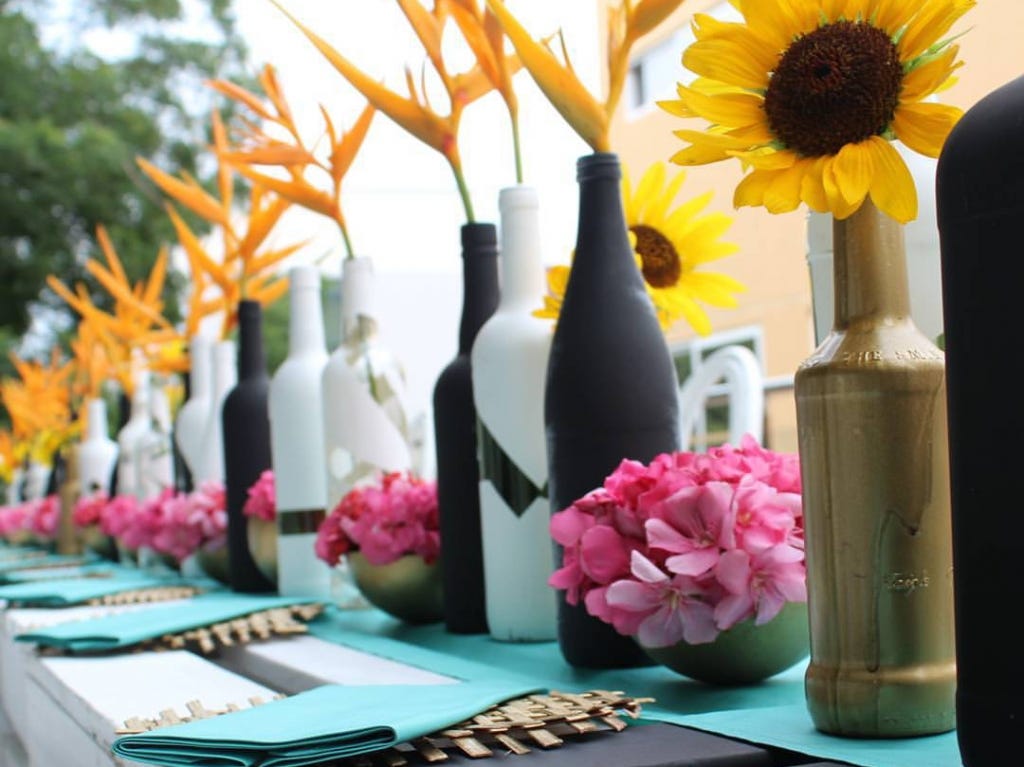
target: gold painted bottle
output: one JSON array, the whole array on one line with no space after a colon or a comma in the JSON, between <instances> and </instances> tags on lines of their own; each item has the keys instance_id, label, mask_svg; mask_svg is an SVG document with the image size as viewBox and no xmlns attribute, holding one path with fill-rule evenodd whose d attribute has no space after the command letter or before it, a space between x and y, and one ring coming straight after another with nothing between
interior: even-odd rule
<instances>
[{"instance_id":1,"label":"gold painted bottle","mask_svg":"<svg viewBox=\"0 0 1024 767\"><path fill-rule=\"evenodd\" d=\"M944 354L916 328L910 316L903 228L867 200L850 218L833 223L835 318L833 330L798 370L795 384L803 490L809 599L811 658L805 681L807 704L816 728L827 733L858 737L901 737L949 731L955 727L955 662L950 505Z\"/></svg>"}]
</instances>

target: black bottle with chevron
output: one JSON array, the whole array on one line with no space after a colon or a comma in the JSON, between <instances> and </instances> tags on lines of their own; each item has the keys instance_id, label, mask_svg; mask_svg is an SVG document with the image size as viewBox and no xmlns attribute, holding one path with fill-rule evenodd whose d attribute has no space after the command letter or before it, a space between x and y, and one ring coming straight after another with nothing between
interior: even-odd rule
<instances>
[{"instance_id":1,"label":"black bottle with chevron","mask_svg":"<svg viewBox=\"0 0 1024 767\"><path fill-rule=\"evenodd\" d=\"M553 329L550 320L533 317L545 291L537 193L533 188L520 185L503 189L499 192L501 300L495 313L480 329L471 352L474 399L477 411L480 476L480 504L487 622L492 638L504 641L552 641L556 635L556 592L546 583L554 568L554 553L549 532L550 510L547 489L548 472L543 411L544 387Z\"/></svg>"}]
</instances>

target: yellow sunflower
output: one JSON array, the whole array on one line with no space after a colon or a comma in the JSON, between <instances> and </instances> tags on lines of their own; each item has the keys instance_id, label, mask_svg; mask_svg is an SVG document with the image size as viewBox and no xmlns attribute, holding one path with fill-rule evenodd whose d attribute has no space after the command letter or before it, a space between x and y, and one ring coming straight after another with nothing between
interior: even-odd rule
<instances>
[{"instance_id":1,"label":"yellow sunflower","mask_svg":"<svg viewBox=\"0 0 1024 767\"><path fill-rule=\"evenodd\" d=\"M812 209L844 219L854 212L869 194L878 208L903 224L917 216L917 194L910 171L890 141L897 139L916 152L936 158L962 110L925 100L951 83L959 47L944 37L959 18L977 3L973 0L731 0L744 17L744 23L727 23L699 13L692 24L696 40L683 54L683 64L701 77L690 87L678 86L678 101L660 102L663 109L677 116L705 118L712 124L706 132L679 129L675 134L690 144L671 158L679 165L701 165L736 156L750 170L735 190L735 207L763 205L772 213L792 211L803 201Z\"/></svg>"},{"instance_id":2,"label":"yellow sunflower","mask_svg":"<svg viewBox=\"0 0 1024 767\"><path fill-rule=\"evenodd\" d=\"M699 215L713 196L709 192L671 208L686 175L681 171L667 184L665 164L658 162L648 168L634 193L627 173L623 172L622 191L625 217L636 258L662 328L667 329L682 317L702 336L711 332L710 320L698 301L715 307L732 308L738 304L733 294L746 290L742 284L726 275L698 270L701 266L737 251L739 246L719 240L733 220L721 212ZM544 298L544 307L534 312L535 317L558 318L569 276L570 266L556 266L549 269L547 275L549 292Z\"/></svg>"}]
</instances>

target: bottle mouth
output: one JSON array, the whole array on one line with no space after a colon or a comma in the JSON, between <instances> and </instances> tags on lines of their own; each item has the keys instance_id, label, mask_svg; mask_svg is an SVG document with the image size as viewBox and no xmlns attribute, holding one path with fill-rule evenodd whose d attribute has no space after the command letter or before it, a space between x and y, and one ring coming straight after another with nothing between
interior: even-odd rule
<instances>
[{"instance_id":1,"label":"bottle mouth","mask_svg":"<svg viewBox=\"0 0 1024 767\"><path fill-rule=\"evenodd\" d=\"M499 192L499 210L526 209L537 209L539 205L537 190L533 187L519 186L503 188Z\"/></svg>"},{"instance_id":2,"label":"bottle mouth","mask_svg":"<svg viewBox=\"0 0 1024 767\"><path fill-rule=\"evenodd\" d=\"M619 156L612 152L596 152L580 157L577 161L577 182L598 179L612 179L617 180L621 179L621 166Z\"/></svg>"},{"instance_id":3,"label":"bottle mouth","mask_svg":"<svg viewBox=\"0 0 1024 767\"><path fill-rule=\"evenodd\" d=\"M489 246L497 247L497 232L495 224L483 222L465 223L461 228L461 243L464 250L471 248L477 248Z\"/></svg>"}]
</instances>

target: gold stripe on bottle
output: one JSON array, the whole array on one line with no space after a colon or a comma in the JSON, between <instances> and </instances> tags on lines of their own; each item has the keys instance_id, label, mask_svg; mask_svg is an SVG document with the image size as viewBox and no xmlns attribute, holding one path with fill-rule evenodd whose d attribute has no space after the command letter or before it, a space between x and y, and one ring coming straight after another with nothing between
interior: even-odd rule
<instances>
[{"instance_id":1,"label":"gold stripe on bottle","mask_svg":"<svg viewBox=\"0 0 1024 767\"><path fill-rule=\"evenodd\" d=\"M278 510L278 531L280 535L291 535L315 533L326 516L325 509L302 509L298 510Z\"/></svg>"}]
</instances>

